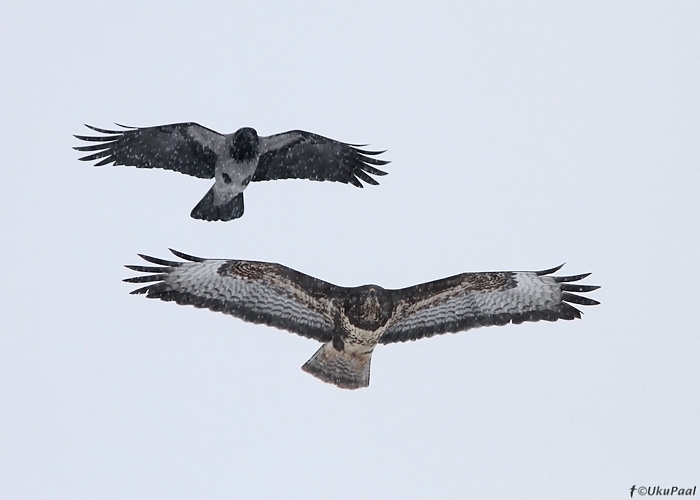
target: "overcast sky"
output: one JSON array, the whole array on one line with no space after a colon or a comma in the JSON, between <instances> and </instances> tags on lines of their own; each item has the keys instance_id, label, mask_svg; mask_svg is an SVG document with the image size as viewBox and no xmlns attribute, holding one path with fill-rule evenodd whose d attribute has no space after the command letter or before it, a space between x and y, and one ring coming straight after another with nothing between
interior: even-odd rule
<instances>
[{"instance_id":1,"label":"overcast sky","mask_svg":"<svg viewBox=\"0 0 700 500\"><path fill-rule=\"evenodd\" d=\"M627 499L632 485L692 487L700 482L700 329L697 322L700 227L700 4L696 1L598 1L360 2L6 2L0 15L3 183L0 200L2 279L0 350L0 498L53 500L292 498ZM487 328L376 349L370 388L345 392L299 370L319 344L289 333L209 312L129 295L134 286L122 282L140 252L165 257L168 246L199 256L275 261L340 285L406 286L467 271L544 269L566 262L563 274L593 273L586 283L602 285L582 320ZM297 128L387 151L389 175L367 188L296 180L252 184L246 192L245 217L229 223L205 223L188 215L212 183L175 173L113 166L97 168L78 160L73 134L85 134L82 124L147 126L192 120L226 134L247 125L266 135Z\"/></svg>"}]
</instances>

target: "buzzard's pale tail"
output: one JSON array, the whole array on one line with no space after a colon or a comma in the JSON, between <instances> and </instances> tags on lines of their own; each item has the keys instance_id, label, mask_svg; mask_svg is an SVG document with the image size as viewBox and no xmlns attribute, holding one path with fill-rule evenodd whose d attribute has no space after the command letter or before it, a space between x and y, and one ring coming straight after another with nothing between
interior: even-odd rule
<instances>
[{"instance_id":1,"label":"buzzard's pale tail","mask_svg":"<svg viewBox=\"0 0 700 500\"><path fill-rule=\"evenodd\" d=\"M214 202L214 187L212 187L198 204L194 208L191 213L191 218L200 219L208 221L229 221L241 217L244 212L244 206L243 193L240 193L227 202L217 206Z\"/></svg>"},{"instance_id":2,"label":"buzzard's pale tail","mask_svg":"<svg viewBox=\"0 0 700 500\"><path fill-rule=\"evenodd\" d=\"M302 366L302 370L324 381L346 389L355 389L369 386L370 366L372 351L359 351L347 349L339 351L334 347L332 341L325 344Z\"/></svg>"}]
</instances>

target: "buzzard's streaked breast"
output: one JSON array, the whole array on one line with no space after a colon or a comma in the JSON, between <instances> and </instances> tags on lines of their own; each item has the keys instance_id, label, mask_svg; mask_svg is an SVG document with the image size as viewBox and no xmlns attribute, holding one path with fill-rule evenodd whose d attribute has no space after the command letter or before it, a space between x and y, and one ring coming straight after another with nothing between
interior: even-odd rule
<instances>
[{"instance_id":1,"label":"buzzard's streaked breast","mask_svg":"<svg viewBox=\"0 0 700 500\"><path fill-rule=\"evenodd\" d=\"M343 310L350 324L353 326L363 330L376 331L387 323L393 312L394 305L391 292L386 290L381 287L373 285L364 286L350 289L342 300Z\"/></svg>"}]
</instances>

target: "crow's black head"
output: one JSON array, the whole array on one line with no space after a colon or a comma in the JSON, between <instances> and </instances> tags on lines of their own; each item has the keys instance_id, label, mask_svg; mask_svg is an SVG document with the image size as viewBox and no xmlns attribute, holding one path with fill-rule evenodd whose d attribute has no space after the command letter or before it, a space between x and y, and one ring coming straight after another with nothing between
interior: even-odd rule
<instances>
[{"instance_id":1,"label":"crow's black head","mask_svg":"<svg viewBox=\"0 0 700 500\"><path fill-rule=\"evenodd\" d=\"M259 143L259 138L255 129L248 127L240 129L233 134L229 150L229 154L234 160L239 162L250 161L256 157L258 153Z\"/></svg>"}]
</instances>

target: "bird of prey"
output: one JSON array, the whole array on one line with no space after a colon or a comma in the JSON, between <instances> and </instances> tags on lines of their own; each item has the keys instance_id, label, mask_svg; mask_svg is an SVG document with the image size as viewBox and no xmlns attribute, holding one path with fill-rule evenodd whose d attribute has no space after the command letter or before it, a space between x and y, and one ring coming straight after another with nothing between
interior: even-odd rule
<instances>
[{"instance_id":1,"label":"bird of prey","mask_svg":"<svg viewBox=\"0 0 700 500\"><path fill-rule=\"evenodd\" d=\"M544 320L549 321L580 319L581 312L570 304L595 305L600 302L577 294L597 290L598 286L573 283L586 277L591 273L572 276L550 276L563 266L536 272L517 271L466 273L401 289L386 289L376 285L349 287L337 286L279 264L253 261L205 259L170 250L183 261L171 261L144 255L139 257L157 266L127 265L129 269L147 274L123 280L132 283L151 283L130 293L225 313L249 322L276 327L324 343L303 366L303 370L324 381L348 390L369 386L371 356L376 345L426 338L439 334L460 332L475 327Z\"/></svg>"},{"instance_id":2,"label":"bird of prey","mask_svg":"<svg viewBox=\"0 0 700 500\"><path fill-rule=\"evenodd\" d=\"M90 129L104 135L92 136L75 135L79 140L98 143L74 148L79 151L91 153L79 159L85 161L98 160L96 166L111 164L172 170L200 178L215 179L214 184L204 197L192 210L191 217L211 221L227 221L241 217L244 211L243 192L250 182L292 178L349 183L361 188L363 182L374 185L379 183L370 175L381 176L387 173L372 166L390 163L373 157L384 152L358 149L362 146L343 143L310 132L295 130L269 136L259 136L254 128L242 128L231 134L222 134L193 122L141 128L121 126L126 130L107 130L87 125Z\"/></svg>"}]
</instances>

